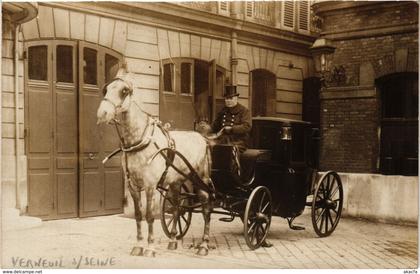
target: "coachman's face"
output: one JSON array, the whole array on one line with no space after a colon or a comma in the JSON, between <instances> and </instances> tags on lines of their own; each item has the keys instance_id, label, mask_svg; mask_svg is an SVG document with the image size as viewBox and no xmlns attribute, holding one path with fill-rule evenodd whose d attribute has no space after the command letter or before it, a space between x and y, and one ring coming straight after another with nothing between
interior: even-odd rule
<instances>
[{"instance_id":1,"label":"coachman's face","mask_svg":"<svg viewBox=\"0 0 420 274\"><path fill-rule=\"evenodd\" d=\"M238 96L234 96L232 97L225 97L225 103L226 107L230 107L229 108L236 106L238 103Z\"/></svg>"}]
</instances>

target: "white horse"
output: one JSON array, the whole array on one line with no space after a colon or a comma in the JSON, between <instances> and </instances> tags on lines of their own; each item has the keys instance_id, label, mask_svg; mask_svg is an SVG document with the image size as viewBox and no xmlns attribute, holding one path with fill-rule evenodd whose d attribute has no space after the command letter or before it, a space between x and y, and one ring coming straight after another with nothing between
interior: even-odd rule
<instances>
[{"instance_id":1,"label":"white horse","mask_svg":"<svg viewBox=\"0 0 420 274\"><path fill-rule=\"evenodd\" d=\"M133 84L129 73L123 68L118 71L116 78L104 87L104 97L97 111L98 123L118 123L120 138L125 148L122 160L123 167L127 184L134 202L135 215L137 226L137 240L142 241L141 225L142 215L140 209L140 192L145 190L147 199L146 210L146 218L148 225L148 246L145 250L144 255L154 254L152 245L154 241L153 234L153 226L154 218L152 212L152 205L154 190L166 168L166 160L163 153L158 154L153 160L151 159L160 149L168 147L174 144L176 150L186 157L203 182L209 186L210 182L210 158L206 141L199 133L191 131L167 131L158 125L158 121L142 110L141 106L133 99ZM202 255L207 255L208 251L210 216L213 207L211 195L201 188L194 190L203 205L203 215L205 223L204 234L200 245L197 254ZM169 186L175 198L179 193L181 185L188 180L179 173L169 166L164 183ZM177 234L176 222L173 222L168 249L177 249L176 233ZM175 156L173 165L185 174L189 174L189 169L181 159ZM179 213L176 207L174 214L175 221ZM116 120L117 114L121 121Z\"/></svg>"}]
</instances>

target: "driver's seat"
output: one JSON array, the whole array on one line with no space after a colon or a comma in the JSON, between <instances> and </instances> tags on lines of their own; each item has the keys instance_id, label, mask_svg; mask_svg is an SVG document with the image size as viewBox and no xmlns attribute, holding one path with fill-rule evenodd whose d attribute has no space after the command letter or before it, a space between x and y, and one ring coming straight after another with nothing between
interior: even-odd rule
<instances>
[{"instance_id":1,"label":"driver's seat","mask_svg":"<svg viewBox=\"0 0 420 274\"><path fill-rule=\"evenodd\" d=\"M236 156L237 150L233 145L223 144L219 144L212 147L212 178L215 184L216 189L222 192L233 192L239 188L242 188L251 185L255 171L255 167L258 159L269 159L271 152L268 150L248 149L240 155L240 165L241 169L239 173L238 164Z\"/></svg>"}]
</instances>

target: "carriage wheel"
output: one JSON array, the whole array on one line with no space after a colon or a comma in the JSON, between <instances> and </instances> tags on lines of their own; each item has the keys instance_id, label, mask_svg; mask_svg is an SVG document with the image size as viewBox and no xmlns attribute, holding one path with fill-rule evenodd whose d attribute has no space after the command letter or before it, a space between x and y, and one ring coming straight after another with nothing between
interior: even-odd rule
<instances>
[{"instance_id":1,"label":"carriage wheel","mask_svg":"<svg viewBox=\"0 0 420 274\"><path fill-rule=\"evenodd\" d=\"M314 229L318 236L323 237L329 236L335 229L340 219L343 205L343 189L341 180L338 174L333 171L329 171L321 177L313 194L312 207L312 222Z\"/></svg>"},{"instance_id":2,"label":"carriage wheel","mask_svg":"<svg viewBox=\"0 0 420 274\"><path fill-rule=\"evenodd\" d=\"M181 239L187 232L190 226L191 222L192 214L192 210L184 207L192 204L191 198L184 194L189 193L188 187L186 185L182 185L181 190L179 197L179 217L175 221L174 211L176 203L174 200L172 192L168 190L165 196L161 196L160 207L161 211L160 213L161 221L161 225L164 232L169 239L171 236L171 231L174 220L177 224L177 230L176 239Z\"/></svg>"},{"instance_id":3,"label":"carriage wheel","mask_svg":"<svg viewBox=\"0 0 420 274\"><path fill-rule=\"evenodd\" d=\"M244 236L247 244L250 249L253 250L261 246L268 234L271 221L272 211L272 204L270 191L265 186L259 186L253 190L248 200L243 218L244 222Z\"/></svg>"}]
</instances>

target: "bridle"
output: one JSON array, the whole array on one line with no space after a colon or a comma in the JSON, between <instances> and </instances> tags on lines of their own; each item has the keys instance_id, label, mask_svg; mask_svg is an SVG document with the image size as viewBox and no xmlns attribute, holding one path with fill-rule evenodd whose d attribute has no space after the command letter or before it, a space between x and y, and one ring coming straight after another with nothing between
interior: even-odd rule
<instances>
[{"instance_id":1,"label":"bridle","mask_svg":"<svg viewBox=\"0 0 420 274\"><path fill-rule=\"evenodd\" d=\"M129 87L129 86L124 79L118 77L113 79L110 82L106 83L102 89L103 95L103 99L101 100L110 103L114 108L115 113L117 113L117 109L120 108L121 108L122 104L127 96L131 96L133 93L133 89ZM111 99L106 98L107 88L110 84L118 80L123 81L127 86L123 91L123 97L120 104L116 104L110 100Z\"/></svg>"}]
</instances>

